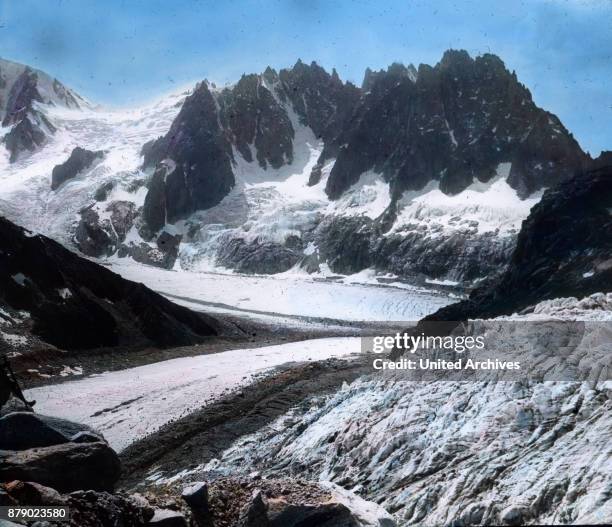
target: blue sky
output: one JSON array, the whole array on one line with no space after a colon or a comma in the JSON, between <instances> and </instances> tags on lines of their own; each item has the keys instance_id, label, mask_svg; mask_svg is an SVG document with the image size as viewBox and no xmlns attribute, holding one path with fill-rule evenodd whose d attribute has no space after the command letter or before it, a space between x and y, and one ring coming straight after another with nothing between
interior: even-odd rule
<instances>
[{"instance_id":1,"label":"blue sky","mask_svg":"<svg viewBox=\"0 0 612 527\"><path fill-rule=\"evenodd\" d=\"M204 77L221 84L236 80L243 73L262 71L268 64L278 68L292 65L298 57L305 61L315 60L327 68L336 67L341 77L360 84L365 67L382 68L393 62L436 64L446 48L462 48L474 55L490 51L498 54L531 90L537 104L557 114L585 148L595 155L602 149L612 149L612 0L403 0L354 1L285 0L0 0L0 55L47 71L95 102L125 105L150 98Z\"/></svg>"}]
</instances>

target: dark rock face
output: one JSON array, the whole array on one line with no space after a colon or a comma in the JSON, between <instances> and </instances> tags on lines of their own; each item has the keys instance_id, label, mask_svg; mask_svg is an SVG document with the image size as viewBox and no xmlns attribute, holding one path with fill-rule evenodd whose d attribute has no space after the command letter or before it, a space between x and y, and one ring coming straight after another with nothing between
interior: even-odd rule
<instances>
[{"instance_id":1,"label":"dark rock face","mask_svg":"<svg viewBox=\"0 0 612 527\"><path fill-rule=\"evenodd\" d=\"M318 249L318 259L328 263L332 271L345 274L352 274L371 267L417 281L423 278L450 279L459 282L468 282L497 273L506 266L514 247L515 237L497 237L494 232L478 234L476 228L466 228L438 238L427 236L417 230L402 234L384 235L384 223L358 217L331 217L322 221L311 235Z\"/></svg>"},{"instance_id":2,"label":"dark rock face","mask_svg":"<svg viewBox=\"0 0 612 527\"><path fill-rule=\"evenodd\" d=\"M33 322L32 332L47 342L64 349L87 349L106 346L129 345L146 345L169 346L190 345L200 342L208 336L216 334L216 321L210 317L196 313L174 304L140 284L128 281L106 269L67 250L59 244L43 236L34 236L0 217L0 300L11 308L29 312Z\"/></svg>"},{"instance_id":3,"label":"dark rock face","mask_svg":"<svg viewBox=\"0 0 612 527\"><path fill-rule=\"evenodd\" d=\"M200 83L192 94L185 101L168 134L147 149L145 157L145 166L153 166L165 159L171 159L172 163L155 173L150 184L151 189L144 205L144 215L152 231L157 231L161 226L161 217L170 223L185 217L197 210L208 208L220 202L234 185L234 177L231 166L232 155L231 148L219 124L216 103L206 83Z\"/></svg>"},{"instance_id":4,"label":"dark rock face","mask_svg":"<svg viewBox=\"0 0 612 527\"><path fill-rule=\"evenodd\" d=\"M507 270L496 284L488 284L474 291L468 300L443 308L424 320L443 320L456 321L480 317L487 318L519 311L547 299L572 296L581 298L597 292L608 292L612 290L612 187L612 165L580 174L546 191L541 201L533 208L529 217L525 220Z\"/></svg>"},{"instance_id":5,"label":"dark rock face","mask_svg":"<svg viewBox=\"0 0 612 527\"><path fill-rule=\"evenodd\" d=\"M309 66L298 60L292 69L282 69L279 74L282 89L280 97L289 101L303 124L310 127L318 138L324 142L324 151L318 163L314 168L309 180L309 184L316 184L319 180L324 159L337 156L341 132L349 125L349 121L360 98L360 90L349 82L343 84L334 68L331 75L313 61ZM264 73L273 78L274 70Z\"/></svg>"},{"instance_id":6,"label":"dark rock face","mask_svg":"<svg viewBox=\"0 0 612 527\"><path fill-rule=\"evenodd\" d=\"M95 204L81 211L81 218L75 232L74 240L80 251L89 256L97 257L108 256L116 252L119 246L125 239L127 234L134 224L136 217L136 207L132 202L122 201L113 201L106 206L105 212L109 213L106 218L101 219L97 211L92 208Z\"/></svg>"},{"instance_id":7,"label":"dark rock face","mask_svg":"<svg viewBox=\"0 0 612 527\"><path fill-rule=\"evenodd\" d=\"M215 206L230 191L234 184L232 146L247 162L257 161L262 168L277 168L293 162L293 143L295 132L286 106L290 104L303 124L309 126L320 139L330 141L339 134L349 117L354 104L359 99L359 89L350 84L341 82L334 70L331 75L315 63L308 66L299 61L292 69L282 70L278 73L269 68L261 75L244 75L234 87L212 93L206 83L201 83L187 99L167 135L143 146L144 167L157 167L150 181L144 211L145 221L154 233L165 225L187 217L193 212Z\"/></svg>"},{"instance_id":8,"label":"dark rock face","mask_svg":"<svg viewBox=\"0 0 612 527\"><path fill-rule=\"evenodd\" d=\"M226 266L245 273L268 274L274 274L287 271L302 259L301 252L276 243L254 241L250 243L242 239L234 238L222 246L217 256L217 262L221 265Z\"/></svg>"},{"instance_id":9,"label":"dark rock face","mask_svg":"<svg viewBox=\"0 0 612 527\"><path fill-rule=\"evenodd\" d=\"M44 144L47 136L44 128L54 133L55 128L42 113L37 115L40 122L37 124L28 119L24 119L13 126L3 139L6 146L10 153L10 162L15 162L19 157L21 153L28 151L33 152Z\"/></svg>"},{"instance_id":10,"label":"dark rock face","mask_svg":"<svg viewBox=\"0 0 612 527\"><path fill-rule=\"evenodd\" d=\"M104 441L95 443L67 443L41 448L36 448L19 451L2 451L3 462L0 468L0 480L5 482L14 480L31 481L53 488L61 492L71 492L77 490L111 490L118 479L120 474L120 462L115 452Z\"/></svg>"},{"instance_id":11,"label":"dark rock face","mask_svg":"<svg viewBox=\"0 0 612 527\"><path fill-rule=\"evenodd\" d=\"M155 246L145 242L125 244L121 245L117 253L119 257L125 257L129 256L139 263L167 269L173 268L178 256L181 235L171 235L164 231L160 235L157 239Z\"/></svg>"},{"instance_id":12,"label":"dark rock face","mask_svg":"<svg viewBox=\"0 0 612 527\"><path fill-rule=\"evenodd\" d=\"M366 171L372 169L381 173L391 183L395 196L405 190L419 190L430 180L438 180L444 193L457 194L475 180L486 181L493 177L496 167L503 162L511 162L510 183L522 197L571 175L585 164L586 158L578 144L555 116L536 107L528 91L496 56L488 54L473 59L464 51L448 51L435 67L420 65L416 80L399 68L390 68L387 73L366 79L369 90L363 97L351 120L351 125L340 137L341 148L326 187L330 198L337 198Z\"/></svg>"},{"instance_id":13,"label":"dark rock face","mask_svg":"<svg viewBox=\"0 0 612 527\"><path fill-rule=\"evenodd\" d=\"M55 190L67 180L75 178L82 171L89 168L96 160L101 159L104 155L104 151L92 151L79 147L75 147L68 159L63 163L53 168L52 175L51 189Z\"/></svg>"},{"instance_id":14,"label":"dark rock face","mask_svg":"<svg viewBox=\"0 0 612 527\"><path fill-rule=\"evenodd\" d=\"M188 523L185 517L181 512L168 509L155 509L153 518L149 521L148 525L152 527L188 527Z\"/></svg>"},{"instance_id":15,"label":"dark rock face","mask_svg":"<svg viewBox=\"0 0 612 527\"><path fill-rule=\"evenodd\" d=\"M75 232L74 239L80 251L84 254L95 257L108 256L114 253L118 242L116 234L112 231L110 223L107 219L101 223L99 215L95 210L90 208L83 210L80 214L81 218Z\"/></svg>"},{"instance_id":16,"label":"dark rock face","mask_svg":"<svg viewBox=\"0 0 612 527\"><path fill-rule=\"evenodd\" d=\"M32 448L46 447L66 443L75 440L76 436L86 433L90 435L93 442L105 440L100 434L93 431L87 426L56 418L45 416L31 412L11 412L0 419L0 450L24 450ZM80 439L76 442L87 442Z\"/></svg>"},{"instance_id":17,"label":"dark rock face","mask_svg":"<svg viewBox=\"0 0 612 527\"><path fill-rule=\"evenodd\" d=\"M254 145L256 149L257 161L262 168L266 168L268 164L274 168L278 168L293 161L292 141L294 137L294 130L288 115L276 100L269 89L265 86L263 77L252 74L243 76L233 88L223 90L219 97L221 123L230 136L230 141L247 161L252 162L253 157L250 145Z\"/></svg>"},{"instance_id":18,"label":"dark rock face","mask_svg":"<svg viewBox=\"0 0 612 527\"><path fill-rule=\"evenodd\" d=\"M38 74L27 66L11 87L5 107L5 116L2 123L3 126L9 126L15 124L24 119L31 110L34 102L42 103L43 99L38 90L37 81L38 83Z\"/></svg>"},{"instance_id":19,"label":"dark rock face","mask_svg":"<svg viewBox=\"0 0 612 527\"><path fill-rule=\"evenodd\" d=\"M218 204L234 185L233 172L236 154L266 169L275 169L294 160L296 121L310 128L324 147L309 177L309 184L319 183L325 165L335 159L325 187L330 199L340 198L365 172L374 171L390 185L391 201L383 216L374 221L366 217L318 217L318 226L303 227L301 245L313 241L319 249L319 261L327 261L335 272L351 273L371 266L406 277L423 276L469 282L501 271L506 266L516 238L514 232L480 234L476 225L455 226L436 241L427 232L405 229L402 234L388 234L399 209L398 202L404 191L420 190L434 180L445 194L458 194L475 182L487 182L502 174L521 199L542 188L548 188L584 169L591 161L557 117L537 107L527 89L496 55L487 54L473 59L464 51L448 51L436 66L406 67L398 63L378 72L367 70L361 88L342 82L335 71L330 74L315 63L308 65L298 61L293 67L277 72L270 68L260 75L245 75L234 87L212 91L204 82L186 101L169 134L143 147L145 166L155 167L142 215L151 240L167 224L189 217L193 212ZM245 272L267 273L283 271L302 260L308 268L316 268L315 257L303 254L302 249L262 239L248 243L236 235L217 255L220 264Z\"/></svg>"}]
</instances>

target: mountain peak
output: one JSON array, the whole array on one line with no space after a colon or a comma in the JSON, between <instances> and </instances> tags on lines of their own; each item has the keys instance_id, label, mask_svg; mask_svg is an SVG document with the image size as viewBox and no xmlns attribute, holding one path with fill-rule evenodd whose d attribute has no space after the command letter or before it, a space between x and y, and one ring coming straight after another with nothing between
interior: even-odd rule
<instances>
[{"instance_id":1,"label":"mountain peak","mask_svg":"<svg viewBox=\"0 0 612 527\"><path fill-rule=\"evenodd\" d=\"M10 153L10 161L16 161L20 155L27 151L33 151L42 146L48 136L55 133L56 128L41 108L37 105L62 107L70 109L78 109L89 104L75 92L65 86L61 82L42 71L23 64L0 58L0 119L4 127L12 127L4 137L3 140Z\"/></svg>"}]
</instances>

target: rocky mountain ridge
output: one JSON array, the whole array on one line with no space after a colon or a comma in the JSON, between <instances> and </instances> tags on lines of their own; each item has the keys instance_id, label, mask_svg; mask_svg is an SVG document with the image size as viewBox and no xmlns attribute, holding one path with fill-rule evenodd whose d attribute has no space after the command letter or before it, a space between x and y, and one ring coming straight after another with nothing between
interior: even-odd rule
<instances>
[{"instance_id":1,"label":"rocky mountain ridge","mask_svg":"<svg viewBox=\"0 0 612 527\"><path fill-rule=\"evenodd\" d=\"M189 207L173 189L174 177L166 180L166 207L172 207L168 220L173 222L219 201L234 183L230 175L234 151L250 164L255 159L264 171L268 165L276 169L293 162L294 131L289 114L292 110L325 146L310 176L310 184L317 184L325 161L336 159L325 186L329 198L337 199L367 171L372 170L391 183L390 195L397 198L406 190L421 190L429 181L438 180L444 194L457 194L476 181L486 182L493 178L500 163L512 163L507 181L523 198L568 176L586 165L587 157L556 116L537 107L528 91L495 55L487 54L473 59L464 51L447 51L437 66L420 65L418 70L397 65L376 73L366 72L362 89L340 80L335 70L330 74L315 63L307 66L299 60L294 67L276 72L269 68L262 75L244 75L233 87L216 90L203 81L188 98L168 134L145 148L145 166L153 166L167 158L180 165L188 165L191 177L203 178L218 194L199 188L195 180L190 194L209 200ZM210 159L223 158L223 169L197 163L205 151Z\"/></svg>"},{"instance_id":2,"label":"rocky mountain ridge","mask_svg":"<svg viewBox=\"0 0 612 527\"><path fill-rule=\"evenodd\" d=\"M212 317L194 312L173 303L143 285L128 281L99 265L69 251L56 242L40 235L34 235L0 217L0 325L10 333L2 342L26 338L18 331L21 327L51 345L64 350L75 350L119 346L173 346L194 344L217 334L219 327Z\"/></svg>"},{"instance_id":3,"label":"rocky mountain ridge","mask_svg":"<svg viewBox=\"0 0 612 527\"><path fill-rule=\"evenodd\" d=\"M457 321L476 318L487 318L532 310L537 303L546 300L568 297L581 297L600 292L606 293L612 289L612 165L605 154L594 164L600 168L579 174L546 191L540 202L533 208L529 217L525 220L507 269L494 283L490 282L474 290L467 300L448 306L427 317L426 321Z\"/></svg>"},{"instance_id":4,"label":"rocky mountain ridge","mask_svg":"<svg viewBox=\"0 0 612 527\"><path fill-rule=\"evenodd\" d=\"M59 106L71 109L77 109L88 105L86 101L76 93L42 71L20 64L0 58L0 118L3 126L11 129L1 138L10 154L11 163L15 161L22 155L28 152L32 152L44 145L50 135L56 133L56 127L41 107L48 106Z\"/></svg>"},{"instance_id":5,"label":"rocky mountain ridge","mask_svg":"<svg viewBox=\"0 0 612 527\"><path fill-rule=\"evenodd\" d=\"M435 190L459 203L466 190L480 186L481 194L501 179L508 185L506 193L516 197L513 207L521 208L521 201L537 200L537 192L585 168L590 160L556 116L537 107L528 91L496 56L488 54L472 59L465 51L450 50L435 67L420 65L418 69L395 64L385 71L367 72L361 88L342 82L335 71L328 73L315 63L307 65L298 60L294 68L243 76L234 86L219 89L203 81L188 98L168 134L144 148L144 167L156 167L145 202L144 216L152 235L167 225L186 220L193 238L208 238L207 219L194 219L202 209L219 210L232 206L232 195L241 194L240 165L249 186L249 169L260 174L256 181L275 180L285 167L296 166L310 186L322 188L331 205L314 220L293 226L286 234L273 235L236 230L224 237L214 258L222 265L246 272L280 272L296 265L308 270L321 270L320 263L327 263L333 271L350 274L371 267L406 277L422 276L464 282L482 279L506 264L523 213L517 213L513 232L503 232L503 211L486 211L493 225L482 231L480 213L490 205L475 204L474 210L430 211L422 210L407 218L401 216L411 198ZM316 162L296 164L300 126L311 132L309 146L316 149ZM344 197L349 213L337 212ZM315 247L315 256L307 254L306 247ZM375 202L383 203L374 210L367 209Z\"/></svg>"},{"instance_id":6,"label":"rocky mountain ridge","mask_svg":"<svg viewBox=\"0 0 612 527\"><path fill-rule=\"evenodd\" d=\"M27 226L54 224L53 236L95 258L117 255L160 267L199 270L229 268L240 272L270 274L292 270L323 275L350 274L370 269L421 284L430 281L471 287L503 269L508 262L522 221L545 189L593 162L555 116L536 106L530 94L498 57L488 54L473 59L465 51L448 51L435 67L394 65L377 72L367 71L361 88L341 80L336 72L299 61L291 68L243 76L236 84L220 88L204 80L190 92L132 114L87 111L77 120L65 119L57 125L75 132L65 147L51 143L47 149L58 171L67 162L74 147L105 153L104 159L75 174L50 196L31 181L24 187L19 166L29 178L47 169L49 180L54 167L31 171L27 160L9 167L17 182L0 204L15 219L14 202L25 198L41 205ZM46 148L31 160L42 162Z\"/></svg>"}]
</instances>

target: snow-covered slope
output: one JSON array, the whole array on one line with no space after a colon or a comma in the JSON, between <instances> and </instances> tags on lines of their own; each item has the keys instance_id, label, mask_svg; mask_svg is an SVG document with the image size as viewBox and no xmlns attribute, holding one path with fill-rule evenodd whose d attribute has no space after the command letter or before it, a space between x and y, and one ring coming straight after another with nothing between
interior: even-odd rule
<instances>
[{"instance_id":1,"label":"snow-covered slope","mask_svg":"<svg viewBox=\"0 0 612 527\"><path fill-rule=\"evenodd\" d=\"M244 315L255 314L283 315L295 317L370 322L414 322L455 300L448 295L392 282L384 286L361 276L354 276L335 281L311 278L302 274L286 273L272 277L185 271L178 272L160 269L115 258L110 268L127 279L141 282L175 302L197 310L240 312Z\"/></svg>"},{"instance_id":2,"label":"snow-covered slope","mask_svg":"<svg viewBox=\"0 0 612 527\"><path fill-rule=\"evenodd\" d=\"M182 235L179 258L181 268L200 271L221 270L226 266L240 271L265 273L285 270L293 266L309 271L325 271L327 262L337 259L327 242L326 222L344 218L362 223L372 222L382 215L392 202L389 187L376 173L366 174L338 200L332 202L325 192L325 185L333 164L333 159L323 167L321 180L315 185L309 185L309 176L324 147L311 130L294 118L294 162L277 169L260 167L256 161L248 162L235 151L235 188L219 204L166 228L169 233ZM43 149L10 164L8 152L0 157L0 211L10 219L34 231L44 233L71 247L81 219L80 211L87 207L96 212L101 222L109 222L113 212L108 207L115 202L128 203L136 216L145 199L150 171L142 171L141 145L167 132L187 92L181 91L138 109L105 110L98 108L68 109L57 107L46 110L58 129ZM508 167L502 167L506 172L494 183L478 184L453 198L441 193L434 183L418 193L406 193L398 204L398 217L385 237L390 240L418 233L432 239L458 234L464 238L492 235L497 228L510 240L538 196L521 201L504 180ZM51 190L51 172L55 166L65 161L76 146L106 153L101 161L55 190ZM145 243L139 233L137 220L132 221L123 242L139 246ZM261 250L249 255L249 248L260 247L262 243L269 243L272 262L261 256ZM278 248L290 245L294 239L299 247L292 247L287 261L278 258Z\"/></svg>"},{"instance_id":3,"label":"snow-covered slope","mask_svg":"<svg viewBox=\"0 0 612 527\"><path fill-rule=\"evenodd\" d=\"M137 109L64 108L59 106L46 109L46 113L58 128L44 148L13 163L9 162L9 153L0 146L0 212L13 221L33 231L47 235L67 245L73 245L72 238L80 218L79 210L96 202L94 197L99 188L109 188L107 201L126 200L142 205L146 191L144 187L145 174L139 169L141 162L140 151L144 143L166 132L175 116L186 92L182 90ZM66 161L73 149L78 146L92 150L103 150L106 154L102 161L75 179L68 181L55 191L51 190L51 172L55 166Z\"/></svg>"}]
</instances>

